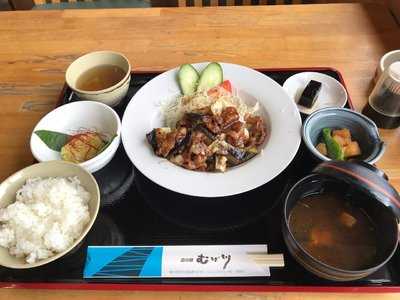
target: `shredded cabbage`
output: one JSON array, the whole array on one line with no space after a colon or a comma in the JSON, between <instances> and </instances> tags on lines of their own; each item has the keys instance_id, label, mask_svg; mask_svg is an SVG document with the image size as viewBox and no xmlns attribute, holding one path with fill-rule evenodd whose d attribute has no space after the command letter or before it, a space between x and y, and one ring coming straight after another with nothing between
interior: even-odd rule
<instances>
[{"instance_id":1,"label":"shredded cabbage","mask_svg":"<svg viewBox=\"0 0 400 300\"><path fill-rule=\"evenodd\" d=\"M165 126L172 128L174 128L179 120L181 120L185 113L190 113L199 111L202 109L209 107L214 115L218 115L227 107L235 107L240 117L240 121L244 122L244 118L246 114L254 115L259 109L258 101L254 106L250 107L235 93L231 94L222 88L218 88L218 97L208 95L206 90L197 92L192 95L181 95L171 102L163 106L162 108L165 120Z\"/></svg>"}]
</instances>

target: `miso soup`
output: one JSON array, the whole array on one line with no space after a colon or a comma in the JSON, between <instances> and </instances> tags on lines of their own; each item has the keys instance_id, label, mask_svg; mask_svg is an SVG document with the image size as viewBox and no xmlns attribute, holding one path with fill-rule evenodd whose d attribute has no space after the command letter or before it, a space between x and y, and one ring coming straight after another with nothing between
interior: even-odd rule
<instances>
[{"instance_id":1,"label":"miso soup","mask_svg":"<svg viewBox=\"0 0 400 300\"><path fill-rule=\"evenodd\" d=\"M297 202L291 211L289 218L289 227L294 237L307 252L318 260L330 266L346 270L361 270L373 266L376 261L377 255L377 245L378 239L377 230L372 221L363 209L354 205L336 193L324 193L305 197Z\"/></svg>"},{"instance_id":2,"label":"miso soup","mask_svg":"<svg viewBox=\"0 0 400 300\"><path fill-rule=\"evenodd\" d=\"M117 66L113 65L100 65L89 69L81 74L78 78L76 84L76 88L81 90L88 91L96 91L105 89L110 87L116 84L122 80L127 73L121 68Z\"/></svg>"}]
</instances>

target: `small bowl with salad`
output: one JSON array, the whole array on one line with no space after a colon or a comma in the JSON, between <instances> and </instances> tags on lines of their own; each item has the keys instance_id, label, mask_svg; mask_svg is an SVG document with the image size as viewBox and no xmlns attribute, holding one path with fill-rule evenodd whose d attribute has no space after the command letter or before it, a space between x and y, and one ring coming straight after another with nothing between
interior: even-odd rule
<instances>
[{"instance_id":1,"label":"small bowl with salad","mask_svg":"<svg viewBox=\"0 0 400 300\"><path fill-rule=\"evenodd\" d=\"M31 151L36 160L40 162L55 160L62 160L78 164L89 172L94 173L109 163L114 156L120 143L121 129L121 122L118 115L113 109L102 103L90 101L78 101L61 106L50 112L41 119L35 127L31 135L30 144Z\"/></svg>"},{"instance_id":2,"label":"small bowl with salad","mask_svg":"<svg viewBox=\"0 0 400 300\"><path fill-rule=\"evenodd\" d=\"M358 160L373 164L381 158L385 150L385 146L383 142L380 138L378 129L374 122L365 116L349 109L343 108L325 108L312 113L304 122L302 128L302 137L305 144L315 158L322 161L337 160L345 161L350 160Z\"/></svg>"}]
</instances>

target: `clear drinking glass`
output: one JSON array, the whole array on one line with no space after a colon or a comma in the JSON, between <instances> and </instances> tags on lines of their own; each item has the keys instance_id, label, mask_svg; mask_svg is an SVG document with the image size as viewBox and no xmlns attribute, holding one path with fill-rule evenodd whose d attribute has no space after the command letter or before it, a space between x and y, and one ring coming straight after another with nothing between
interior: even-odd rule
<instances>
[{"instance_id":1,"label":"clear drinking glass","mask_svg":"<svg viewBox=\"0 0 400 300\"><path fill-rule=\"evenodd\" d=\"M381 75L369 98L368 105L364 108L363 113L372 119L376 123L378 127L386 129L400 127L400 62L395 62L388 67Z\"/></svg>"}]
</instances>

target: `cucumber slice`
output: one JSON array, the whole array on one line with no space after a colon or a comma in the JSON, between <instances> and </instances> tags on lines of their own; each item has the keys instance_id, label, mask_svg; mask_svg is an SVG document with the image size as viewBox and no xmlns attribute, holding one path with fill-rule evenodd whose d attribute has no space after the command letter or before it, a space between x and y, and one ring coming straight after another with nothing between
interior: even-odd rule
<instances>
[{"instance_id":1,"label":"cucumber slice","mask_svg":"<svg viewBox=\"0 0 400 300\"><path fill-rule=\"evenodd\" d=\"M208 64L201 74L197 89L199 91L203 90L207 90L216 86L222 83L223 81L223 71L221 65L218 63L214 62L209 64Z\"/></svg>"},{"instance_id":2,"label":"cucumber slice","mask_svg":"<svg viewBox=\"0 0 400 300\"><path fill-rule=\"evenodd\" d=\"M192 65L188 64L185 64L180 67L178 74L178 79L181 90L184 95L189 95L193 94L196 90L199 79L199 75L197 71Z\"/></svg>"}]
</instances>

